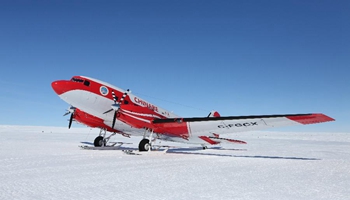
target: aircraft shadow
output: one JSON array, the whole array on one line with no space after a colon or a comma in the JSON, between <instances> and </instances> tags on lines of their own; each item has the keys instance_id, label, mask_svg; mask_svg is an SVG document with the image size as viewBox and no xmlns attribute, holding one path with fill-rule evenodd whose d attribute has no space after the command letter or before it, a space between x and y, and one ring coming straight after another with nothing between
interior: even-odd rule
<instances>
[{"instance_id":1,"label":"aircraft shadow","mask_svg":"<svg viewBox=\"0 0 350 200\"><path fill-rule=\"evenodd\" d=\"M166 152L169 153L173 154L200 155L213 156L224 157L243 158L253 158L274 159L293 160L322 160L318 158L313 158L295 157L275 156L254 156L234 155L217 153L207 153L201 148L190 148L192 149L185 148L181 148L179 149L170 149ZM246 149L214 149L217 150L223 150L242 151L246 151ZM198 152L198 151L202 151L203 152Z\"/></svg>"},{"instance_id":2,"label":"aircraft shadow","mask_svg":"<svg viewBox=\"0 0 350 200\"><path fill-rule=\"evenodd\" d=\"M198 156L202 155L211 156L224 157L245 158L249 158L268 159L273 159L294 160L322 160L317 158L297 157L274 156L254 155L256 156L242 155L237 155L217 153L207 153L201 147L194 147L190 148L172 148L168 149L166 153L169 154L175 154L194 155L198 155ZM132 147L127 147L119 146L121 147L109 148L111 147L103 148L99 148L94 150L118 150L123 151L127 150L134 151L138 151L138 148ZM229 149L218 147L211 147L207 149L209 150L213 150L218 151L224 150L229 151L248 151L245 149ZM93 143L86 142L81 142L81 143L90 145ZM158 149L160 150L154 150L157 151L161 151L166 150L163 148Z\"/></svg>"},{"instance_id":3,"label":"aircraft shadow","mask_svg":"<svg viewBox=\"0 0 350 200\"><path fill-rule=\"evenodd\" d=\"M94 143L90 142L80 142L81 144L92 145L93 147Z\"/></svg>"}]
</instances>

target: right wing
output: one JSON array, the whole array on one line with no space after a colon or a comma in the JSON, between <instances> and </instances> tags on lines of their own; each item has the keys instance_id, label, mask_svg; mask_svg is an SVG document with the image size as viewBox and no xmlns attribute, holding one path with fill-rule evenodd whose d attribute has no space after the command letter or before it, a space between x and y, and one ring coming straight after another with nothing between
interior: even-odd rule
<instances>
[{"instance_id":1,"label":"right wing","mask_svg":"<svg viewBox=\"0 0 350 200\"><path fill-rule=\"evenodd\" d=\"M153 124L157 127L157 132L163 132L168 134L177 135L189 134L205 136L209 136L214 133L219 134L224 134L238 132L257 130L261 130L274 127L280 127L294 125L302 125L326 122L335 120L323 114L311 114L296 114L274 115L266 115L244 116L215 117L184 118L158 119L153 120Z\"/></svg>"}]
</instances>

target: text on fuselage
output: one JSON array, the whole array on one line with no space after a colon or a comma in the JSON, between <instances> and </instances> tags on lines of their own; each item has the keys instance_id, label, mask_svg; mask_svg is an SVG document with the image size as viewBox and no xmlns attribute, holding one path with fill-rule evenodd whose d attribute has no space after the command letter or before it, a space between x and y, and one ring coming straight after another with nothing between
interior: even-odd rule
<instances>
[{"instance_id":1,"label":"text on fuselage","mask_svg":"<svg viewBox=\"0 0 350 200\"><path fill-rule=\"evenodd\" d=\"M232 124L218 125L218 128L225 128L240 127L247 127L252 126L256 126L259 124L256 122L248 122L250 123L246 122L248 123L240 123Z\"/></svg>"},{"instance_id":2,"label":"text on fuselage","mask_svg":"<svg viewBox=\"0 0 350 200\"><path fill-rule=\"evenodd\" d=\"M136 97L134 97L134 101L137 103L147 107L152 110L156 112L158 112L158 107L142 100Z\"/></svg>"}]
</instances>

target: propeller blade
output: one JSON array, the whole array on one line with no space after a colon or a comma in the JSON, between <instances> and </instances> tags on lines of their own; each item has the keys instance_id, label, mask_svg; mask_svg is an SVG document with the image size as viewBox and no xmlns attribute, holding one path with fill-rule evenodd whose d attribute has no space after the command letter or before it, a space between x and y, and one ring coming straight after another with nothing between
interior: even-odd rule
<instances>
[{"instance_id":1,"label":"propeller blade","mask_svg":"<svg viewBox=\"0 0 350 200\"><path fill-rule=\"evenodd\" d=\"M128 95L130 92L130 91L128 88L126 92L125 91L121 98L118 104L121 104Z\"/></svg>"},{"instance_id":2,"label":"propeller blade","mask_svg":"<svg viewBox=\"0 0 350 200\"><path fill-rule=\"evenodd\" d=\"M70 129L71 127L74 115L74 113L72 113L70 117L69 124L68 128Z\"/></svg>"},{"instance_id":3,"label":"propeller blade","mask_svg":"<svg viewBox=\"0 0 350 200\"><path fill-rule=\"evenodd\" d=\"M112 109L109 110L103 113L104 114L106 114L114 110Z\"/></svg>"},{"instance_id":4,"label":"propeller blade","mask_svg":"<svg viewBox=\"0 0 350 200\"><path fill-rule=\"evenodd\" d=\"M115 104L117 102L117 98L114 92L114 90L112 90L112 96Z\"/></svg>"},{"instance_id":5,"label":"propeller blade","mask_svg":"<svg viewBox=\"0 0 350 200\"><path fill-rule=\"evenodd\" d=\"M76 108L72 106L70 106L67 110L67 112L62 116L65 116L69 114L71 114L69 121L69 123L68 127L70 130L72 122L74 117L74 115Z\"/></svg>"},{"instance_id":6,"label":"propeller blade","mask_svg":"<svg viewBox=\"0 0 350 200\"><path fill-rule=\"evenodd\" d=\"M116 120L117 112L116 110L113 117L112 128L113 130L115 125Z\"/></svg>"}]
</instances>

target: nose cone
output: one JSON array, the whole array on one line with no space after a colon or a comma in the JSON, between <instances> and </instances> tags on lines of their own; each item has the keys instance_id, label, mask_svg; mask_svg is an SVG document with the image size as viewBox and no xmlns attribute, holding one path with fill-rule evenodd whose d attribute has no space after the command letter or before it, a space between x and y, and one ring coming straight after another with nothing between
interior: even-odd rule
<instances>
[{"instance_id":1,"label":"nose cone","mask_svg":"<svg viewBox=\"0 0 350 200\"><path fill-rule=\"evenodd\" d=\"M67 86L66 81L65 81L59 80L61 81L55 81L51 83L51 85L54 91L59 95L60 95L66 92L67 91L67 87L65 86Z\"/></svg>"}]
</instances>

